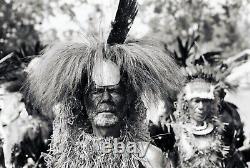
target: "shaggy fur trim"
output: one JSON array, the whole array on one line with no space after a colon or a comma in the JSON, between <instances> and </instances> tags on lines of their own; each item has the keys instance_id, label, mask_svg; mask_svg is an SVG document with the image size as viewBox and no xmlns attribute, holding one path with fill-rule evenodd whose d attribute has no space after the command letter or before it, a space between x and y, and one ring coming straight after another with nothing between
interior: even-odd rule
<instances>
[{"instance_id":1,"label":"shaggy fur trim","mask_svg":"<svg viewBox=\"0 0 250 168\"><path fill-rule=\"evenodd\" d=\"M45 155L46 162L48 167L58 168L79 167L117 168L138 168L139 162L142 158L138 158L136 155L127 153L115 154L112 152L107 154L103 153L100 149L101 143L106 142L111 142L115 139L111 137L103 138L98 138L93 135L94 134L85 129L89 126L88 122L81 114L83 114L79 111L77 116L73 111L76 107L77 103L73 102L71 104L65 105L61 105L59 109L58 114L54 121L53 130L53 134L51 142L49 154ZM126 144L129 142L134 142L149 141L149 134L147 130L147 126L145 122L146 115L145 114L145 110L142 103L136 103L137 105L133 111L128 111L134 115L124 119L124 126L122 130L120 135L119 140Z\"/></svg>"},{"instance_id":2,"label":"shaggy fur trim","mask_svg":"<svg viewBox=\"0 0 250 168\"><path fill-rule=\"evenodd\" d=\"M29 74L28 77L28 81L29 91L35 100L35 104L39 106L46 106L49 110L55 104L59 102L63 102L67 101L68 97L75 97L79 99L79 95L84 96L84 90L89 86L91 77L92 68L95 62L104 58L110 59L120 66L122 74L124 73L128 79L126 82L130 86L136 91L137 95L145 94L148 99L153 100L161 97L161 93L165 93L172 96L179 88L181 81L181 75L177 66L174 62L172 58L163 51L155 41L133 41L123 44L118 44L111 46L106 45L93 38L83 40L83 42L77 42L59 43L51 46L46 49L37 64Z\"/></svg>"}]
</instances>

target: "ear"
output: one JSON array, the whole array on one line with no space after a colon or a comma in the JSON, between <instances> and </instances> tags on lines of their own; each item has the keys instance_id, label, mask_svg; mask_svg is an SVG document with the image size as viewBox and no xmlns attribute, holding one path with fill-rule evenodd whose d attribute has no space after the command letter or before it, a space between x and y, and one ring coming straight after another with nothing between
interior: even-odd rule
<instances>
[{"instance_id":1,"label":"ear","mask_svg":"<svg viewBox=\"0 0 250 168\"><path fill-rule=\"evenodd\" d=\"M188 111L189 107L189 102L187 100L183 100L182 107L182 108L184 111Z\"/></svg>"},{"instance_id":2,"label":"ear","mask_svg":"<svg viewBox=\"0 0 250 168\"><path fill-rule=\"evenodd\" d=\"M178 101L174 101L176 102L173 102L174 109L176 110L177 109Z\"/></svg>"}]
</instances>

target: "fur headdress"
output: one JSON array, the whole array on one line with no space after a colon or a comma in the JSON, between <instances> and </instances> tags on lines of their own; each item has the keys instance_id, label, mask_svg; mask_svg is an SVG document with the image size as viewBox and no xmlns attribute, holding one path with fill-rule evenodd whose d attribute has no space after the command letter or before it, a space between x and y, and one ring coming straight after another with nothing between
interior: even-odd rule
<instances>
[{"instance_id":1,"label":"fur headdress","mask_svg":"<svg viewBox=\"0 0 250 168\"><path fill-rule=\"evenodd\" d=\"M57 103L67 101L69 97L75 97L84 96L84 89L89 86L92 73L92 69L95 62L103 58L111 60L119 66L122 74L128 77L126 83L135 90L138 96L144 94L150 99L156 98L163 93L171 94L179 89L179 85L181 80L179 75L178 68L171 57L164 52L159 46L157 42L150 40L125 41L129 29L137 12L137 4L135 0L121 0L120 2L115 21L113 23L111 32L108 38L107 42L91 37L86 37L80 42L74 42L58 43L51 46L46 49L36 67L30 72L28 81L30 92L34 96L35 102L37 105L50 108ZM123 38L118 40L118 33L121 34Z\"/></svg>"},{"instance_id":2,"label":"fur headdress","mask_svg":"<svg viewBox=\"0 0 250 168\"><path fill-rule=\"evenodd\" d=\"M61 104L60 109L54 121L54 128L51 146L51 154L47 158L52 167L67 167L68 163L72 167L139 167L134 164L133 158L125 156L125 160L121 161L123 154L116 159L102 160L95 158L91 162L90 155L91 151L95 156L102 157L94 153L90 146L76 146L76 142L82 142L79 138L81 134L90 133L89 136L93 136L87 128L91 126L86 119L87 117L83 107L82 97L84 97L88 88L91 84L92 72L96 63L104 59L110 60L120 68L121 80L129 90L127 94L133 93L129 99L134 99L132 112L133 117L128 118L123 136L127 141L138 141L146 136L147 132L147 126L143 124L146 117L146 111L138 104L142 104L139 99L143 95L152 101L162 97L161 93L166 93L171 95L179 89L180 77L177 66L172 58L166 54L157 42L149 40L126 41L127 34L134 19L137 12L137 4L136 0L120 0L119 6L116 15L115 20L112 25L112 29L106 42L93 37L86 37L80 42L73 42L59 43L48 47L40 58L36 67L33 67L29 74L28 83L30 92L35 101L35 104L49 109L57 104ZM80 150L74 151L71 149L77 149L77 147L84 147ZM77 159L78 155L84 158ZM85 135L84 138L89 137Z\"/></svg>"}]
</instances>

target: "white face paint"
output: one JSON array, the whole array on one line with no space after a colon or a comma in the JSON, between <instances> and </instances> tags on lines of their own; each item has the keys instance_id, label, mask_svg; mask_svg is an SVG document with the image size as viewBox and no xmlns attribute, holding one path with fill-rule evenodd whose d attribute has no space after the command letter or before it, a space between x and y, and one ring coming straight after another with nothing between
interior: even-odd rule
<instances>
[{"instance_id":1,"label":"white face paint","mask_svg":"<svg viewBox=\"0 0 250 168\"><path fill-rule=\"evenodd\" d=\"M103 60L96 62L93 68L92 76L92 80L94 81L96 85L101 86L106 86L117 85L120 81L121 77L120 74L120 70L119 66L115 64L115 63L110 60Z\"/></svg>"},{"instance_id":2,"label":"white face paint","mask_svg":"<svg viewBox=\"0 0 250 168\"><path fill-rule=\"evenodd\" d=\"M190 82L192 83L188 83L185 88L185 96L186 100L190 100L194 98L208 99L212 100L215 99L214 92L215 86L209 83L203 82Z\"/></svg>"},{"instance_id":3,"label":"white face paint","mask_svg":"<svg viewBox=\"0 0 250 168\"><path fill-rule=\"evenodd\" d=\"M125 96L125 92L123 87L121 86L120 81L121 76L120 75L120 68L113 62L109 60L103 60L96 62L93 68L92 77L93 84L89 88L87 96L85 100L86 104L87 113L93 125L105 127L103 126L109 126L116 125L125 116L124 112Z\"/></svg>"}]
</instances>

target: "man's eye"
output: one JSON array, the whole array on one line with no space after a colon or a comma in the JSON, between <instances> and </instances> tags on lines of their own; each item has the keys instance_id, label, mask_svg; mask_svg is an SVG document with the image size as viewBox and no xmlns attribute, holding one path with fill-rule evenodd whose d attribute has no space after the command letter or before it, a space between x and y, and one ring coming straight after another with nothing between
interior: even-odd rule
<instances>
[{"instance_id":1,"label":"man's eye","mask_svg":"<svg viewBox=\"0 0 250 168\"><path fill-rule=\"evenodd\" d=\"M121 93L121 89L119 88L111 88L107 90L111 93Z\"/></svg>"},{"instance_id":2,"label":"man's eye","mask_svg":"<svg viewBox=\"0 0 250 168\"><path fill-rule=\"evenodd\" d=\"M196 99L195 101L196 103L200 103L201 101L201 99Z\"/></svg>"},{"instance_id":3,"label":"man's eye","mask_svg":"<svg viewBox=\"0 0 250 168\"><path fill-rule=\"evenodd\" d=\"M96 89L91 90L91 93L94 94L102 93L102 89L94 88Z\"/></svg>"},{"instance_id":4,"label":"man's eye","mask_svg":"<svg viewBox=\"0 0 250 168\"><path fill-rule=\"evenodd\" d=\"M111 92L117 92L118 90L114 88L109 88L108 91Z\"/></svg>"}]
</instances>

